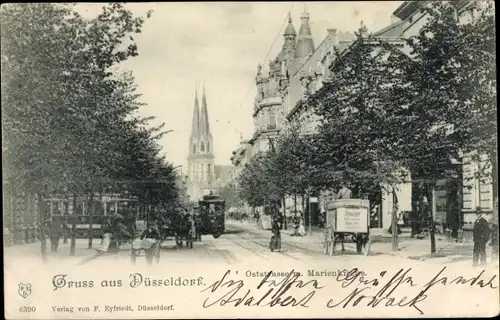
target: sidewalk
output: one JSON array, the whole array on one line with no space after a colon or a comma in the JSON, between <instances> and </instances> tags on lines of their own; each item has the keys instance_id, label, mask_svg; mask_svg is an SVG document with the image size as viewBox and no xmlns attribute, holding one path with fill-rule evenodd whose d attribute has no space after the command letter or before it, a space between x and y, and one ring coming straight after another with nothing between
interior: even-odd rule
<instances>
[{"instance_id":1,"label":"sidewalk","mask_svg":"<svg viewBox=\"0 0 500 320\"><path fill-rule=\"evenodd\" d=\"M65 245L61 238L58 249L58 252L51 252L50 240L47 239L46 244L46 252L48 260L57 259L71 259L80 260L96 253L95 247L96 248L100 247L101 239L93 239L93 249L88 249L88 239L76 239L75 248L75 255L71 256L70 253L70 246L71 242L70 238ZM41 260L41 242L38 241L34 243L14 245L12 246L4 247L4 255L7 259L30 258L34 258L39 257Z\"/></svg>"},{"instance_id":2,"label":"sidewalk","mask_svg":"<svg viewBox=\"0 0 500 320\"><path fill-rule=\"evenodd\" d=\"M409 234L398 235L398 251L392 251L392 235L387 232L382 230L372 229L373 231L370 251L374 254L384 254L409 259L429 262L434 263L464 263L471 264L472 256L473 243L469 242L458 243L446 241L443 235L436 235L436 254L431 256L430 251L431 247L429 239L413 239L409 238ZM318 229L314 230L313 234L300 237L291 236L292 230L282 230L282 235L288 243L305 247L313 251L323 252L324 249L323 244L324 238L323 231ZM230 225L248 230L248 231L257 232L267 235L271 232L268 230L261 230L255 223L251 222L228 221ZM487 261L491 264L491 247L487 246Z\"/></svg>"}]
</instances>

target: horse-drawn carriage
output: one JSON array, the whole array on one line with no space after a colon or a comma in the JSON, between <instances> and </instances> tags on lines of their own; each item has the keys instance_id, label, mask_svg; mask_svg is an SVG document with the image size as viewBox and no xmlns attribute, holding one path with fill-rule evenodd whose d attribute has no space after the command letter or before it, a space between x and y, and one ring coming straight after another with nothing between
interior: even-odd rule
<instances>
[{"instance_id":1,"label":"horse-drawn carriage","mask_svg":"<svg viewBox=\"0 0 500 320\"><path fill-rule=\"evenodd\" d=\"M370 236L370 206L368 200L354 199L339 199L331 202L328 206L326 217L325 236L324 246L325 248L325 254L334 255L337 244L341 244L343 252L345 243L351 242L356 244L356 252L368 255L371 243Z\"/></svg>"},{"instance_id":2,"label":"horse-drawn carriage","mask_svg":"<svg viewBox=\"0 0 500 320\"><path fill-rule=\"evenodd\" d=\"M162 218L157 221L149 223L146 229L139 239L133 241L131 249L131 256L132 262L135 262L138 256L144 255L148 263L152 263L154 259L158 264L160 258L162 242L170 240L175 240L177 247L183 247L183 241L186 241L186 246L191 250L193 247L194 230L192 220L187 214L178 214L180 215L175 215L171 218Z\"/></svg>"}]
</instances>

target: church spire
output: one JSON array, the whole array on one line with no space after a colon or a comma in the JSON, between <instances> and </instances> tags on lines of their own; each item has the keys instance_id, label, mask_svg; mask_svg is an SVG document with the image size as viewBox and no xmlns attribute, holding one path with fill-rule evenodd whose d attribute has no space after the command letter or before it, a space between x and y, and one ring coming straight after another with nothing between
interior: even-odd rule
<instances>
[{"instance_id":1,"label":"church spire","mask_svg":"<svg viewBox=\"0 0 500 320\"><path fill-rule=\"evenodd\" d=\"M292 21L291 14L289 11L288 16L288 24L283 34L284 40L283 49L295 49L296 41L296 36L297 34L295 30Z\"/></svg>"},{"instance_id":2,"label":"church spire","mask_svg":"<svg viewBox=\"0 0 500 320\"><path fill-rule=\"evenodd\" d=\"M191 134L191 139L196 139L199 135L199 108L197 92L197 85L195 88L195 99L193 113L192 121Z\"/></svg>"},{"instance_id":3,"label":"church spire","mask_svg":"<svg viewBox=\"0 0 500 320\"><path fill-rule=\"evenodd\" d=\"M210 135L210 131L208 115L207 103L206 100L205 85L203 84L202 102L200 120L200 124L199 129L201 134L204 135Z\"/></svg>"},{"instance_id":4,"label":"church spire","mask_svg":"<svg viewBox=\"0 0 500 320\"><path fill-rule=\"evenodd\" d=\"M307 58L310 54L314 52L315 49L310 27L309 21L310 17L309 13L307 12L307 8L308 7L304 6L304 11L301 16L301 26L299 32L295 54L295 58Z\"/></svg>"}]
</instances>

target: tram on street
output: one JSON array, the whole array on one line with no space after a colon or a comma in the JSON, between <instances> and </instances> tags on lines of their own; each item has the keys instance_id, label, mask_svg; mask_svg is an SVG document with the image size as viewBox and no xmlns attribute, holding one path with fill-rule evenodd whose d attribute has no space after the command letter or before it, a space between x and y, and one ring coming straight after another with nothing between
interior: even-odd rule
<instances>
[{"instance_id":1,"label":"tram on street","mask_svg":"<svg viewBox=\"0 0 500 320\"><path fill-rule=\"evenodd\" d=\"M203 196L199 201L198 214L199 219L198 232L202 235L211 235L215 238L219 238L223 234L225 230L225 201L223 197L216 195L211 194Z\"/></svg>"},{"instance_id":2,"label":"tram on street","mask_svg":"<svg viewBox=\"0 0 500 320\"><path fill-rule=\"evenodd\" d=\"M70 197L55 196L44 199L46 211L44 215L46 219L53 221L59 221L65 224L70 228L75 228L74 232L76 238L88 238L91 231L93 238L98 238L102 236L102 228L107 222L108 218L119 216L125 226L130 234L134 234L136 227L136 221L139 210L138 199L134 197L126 197L119 194L106 194L99 198L93 200L94 209L92 210L90 201L84 197L77 197L74 199Z\"/></svg>"}]
</instances>

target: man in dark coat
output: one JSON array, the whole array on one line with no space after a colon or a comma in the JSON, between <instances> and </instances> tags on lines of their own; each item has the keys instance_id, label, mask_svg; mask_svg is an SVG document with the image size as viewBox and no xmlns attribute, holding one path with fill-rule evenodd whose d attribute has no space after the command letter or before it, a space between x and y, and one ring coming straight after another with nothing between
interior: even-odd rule
<instances>
[{"instance_id":1,"label":"man in dark coat","mask_svg":"<svg viewBox=\"0 0 500 320\"><path fill-rule=\"evenodd\" d=\"M53 220L50 224L49 233L50 240L51 244L51 251L53 252L57 252L60 239L63 234L63 227L60 221Z\"/></svg>"},{"instance_id":2,"label":"man in dark coat","mask_svg":"<svg viewBox=\"0 0 500 320\"><path fill-rule=\"evenodd\" d=\"M474 244L473 253L473 266L477 266L479 261L481 265L485 266L486 262L486 243L488 242L490 235L490 229L488 223L482 215L481 208L477 208L477 219L474 224L473 229L473 240Z\"/></svg>"}]
</instances>

